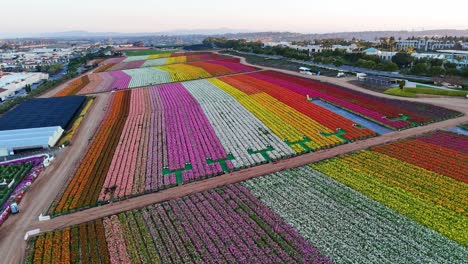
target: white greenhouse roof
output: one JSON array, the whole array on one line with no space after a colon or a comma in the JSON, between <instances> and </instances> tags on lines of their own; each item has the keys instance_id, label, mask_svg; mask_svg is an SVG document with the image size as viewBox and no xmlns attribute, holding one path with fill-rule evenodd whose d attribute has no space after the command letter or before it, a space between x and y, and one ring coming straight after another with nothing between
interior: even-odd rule
<instances>
[{"instance_id":1,"label":"white greenhouse roof","mask_svg":"<svg viewBox=\"0 0 468 264\"><path fill-rule=\"evenodd\" d=\"M23 149L43 147L51 147L55 145L62 135L64 130L59 126L54 127L50 127L36 128L26 129L10 130L0 131L0 148L5 148L11 151L17 149Z\"/></svg>"}]
</instances>

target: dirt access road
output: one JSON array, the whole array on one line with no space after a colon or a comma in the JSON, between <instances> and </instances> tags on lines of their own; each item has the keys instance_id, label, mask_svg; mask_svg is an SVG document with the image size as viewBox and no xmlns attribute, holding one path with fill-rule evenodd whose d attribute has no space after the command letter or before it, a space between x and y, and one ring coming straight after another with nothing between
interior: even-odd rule
<instances>
[{"instance_id":1,"label":"dirt access road","mask_svg":"<svg viewBox=\"0 0 468 264\"><path fill-rule=\"evenodd\" d=\"M20 205L20 214L11 216L3 224L0 228L0 249L1 263L22 263L26 244L24 240L24 236L32 224L38 223L38 216L44 212L54 198L64 185L75 167L79 164L82 157L86 150L90 140L97 128L101 119L108 101L110 94L103 94L97 96L87 115L84 118L73 140L73 145L64 149L49 166L40 175L32 185L30 190L25 195Z\"/></svg>"},{"instance_id":2,"label":"dirt access road","mask_svg":"<svg viewBox=\"0 0 468 264\"><path fill-rule=\"evenodd\" d=\"M61 189L87 149L87 145L98 125L110 93L104 93L96 95L97 99L89 113L85 118L74 140L74 144L63 151L47 170L43 172L32 188L26 195L23 202L20 206L22 210L21 214L11 217L4 224L0 229L0 253L2 257L2 263L22 263L25 251L26 243L23 239L25 232L32 229L39 228L44 232L62 228L66 226L77 224L125 211L144 207L148 205L203 191L290 168L300 166L378 145L444 128L452 127L461 123L468 122L468 104L458 99L420 98L410 98L409 101L419 101L447 107L465 113L463 117L429 125L391 133L378 137L356 142L325 150L255 167L209 179L180 186L156 193L144 195L124 201L93 208L67 215L61 216L45 222L39 222L38 217L49 205L55 196ZM341 79L316 77L320 80L338 84L356 90L373 93L358 87L350 87ZM298 73L262 67L251 65L258 68L283 72L304 77L309 77ZM50 95L55 94L61 87L52 92L51 90ZM383 94L375 94L381 97L388 97Z\"/></svg>"}]
</instances>

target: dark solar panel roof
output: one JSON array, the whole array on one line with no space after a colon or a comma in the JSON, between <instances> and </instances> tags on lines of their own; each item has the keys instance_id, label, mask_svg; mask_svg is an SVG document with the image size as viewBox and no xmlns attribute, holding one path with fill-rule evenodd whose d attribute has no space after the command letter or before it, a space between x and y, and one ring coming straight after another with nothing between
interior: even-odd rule
<instances>
[{"instance_id":1,"label":"dark solar panel roof","mask_svg":"<svg viewBox=\"0 0 468 264\"><path fill-rule=\"evenodd\" d=\"M21 104L0 118L0 131L7 130L33 128L43 127L60 126L65 129L77 113L87 97L81 96L70 96L68 97L47 98L33 99L29 100Z\"/></svg>"}]
</instances>

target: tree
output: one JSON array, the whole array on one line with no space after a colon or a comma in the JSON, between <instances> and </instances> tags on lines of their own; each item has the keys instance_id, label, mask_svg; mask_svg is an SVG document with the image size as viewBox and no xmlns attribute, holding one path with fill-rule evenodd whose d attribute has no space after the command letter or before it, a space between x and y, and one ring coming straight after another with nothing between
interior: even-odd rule
<instances>
[{"instance_id":1,"label":"tree","mask_svg":"<svg viewBox=\"0 0 468 264\"><path fill-rule=\"evenodd\" d=\"M31 91L31 84L30 86L29 84L25 86L26 93L28 93L28 95Z\"/></svg>"},{"instance_id":2,"label":"tree","mask_svg":"<svg viewBox=\"0 0 468 264\"><path fill-rule=\"evenodd\" d=\"M414 65L411 70L411 73L418 75L427 74L428 70L428 65L425 63L418 63Z\"/></svg>"},{"instance_id":3,"label":"tree","mask_svg":"<svg viewBox=\"0 0 468 264\"><path fill-rule=\"evenodd\" d=\"M430 72L431 76L436 76L445 74L445 69L443 67L439 66L433 66L432 68L431 66Z\"/></svg>"},{"instance_id":4,"label":"tree","mask_svg":"<svg viewBox=\"0 0 468 264\"><path fill-rule=\"evenodd\" d=\"M399 70L399 68L397 64L392 62L391 62L387 61L389 62L384 62L382 66L382 70L384 71L388 71L391 72Z\"/></svg>"},{"instance_id":5,"label":"tree","mask_svg":"<svg viewBox=\"0 0 468 264\"><path fill-rule=\"evenodd\" d=\"M398 82L400 90L403 90L404 86L405 88L406 82L405 80L402 80L398 81Z\"/></svg>"},{"instance_id":6,"label":"tree","mask_svg":"<svg viewBox=\"0 0 468 264\"><path fill-rule=\"evenodd\" d=\"M411 54L404 52L399 52L392 57L392 62L396 63L400 68L405 67L406 67L411 64L414 60L414 59L411 55Z\"/></svg>"}]
</instances>

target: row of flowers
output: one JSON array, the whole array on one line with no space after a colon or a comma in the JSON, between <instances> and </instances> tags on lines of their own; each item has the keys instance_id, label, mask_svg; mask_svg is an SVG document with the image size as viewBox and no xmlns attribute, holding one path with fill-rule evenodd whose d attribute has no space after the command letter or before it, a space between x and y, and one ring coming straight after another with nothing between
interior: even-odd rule
<instances>
[{"instance_id":1,"label":"row of flowers","mask_svg":"<svg viewBox=\"0 0 468 264\"><path fill-rule=\"evenodd\" d=\"M356 113L372 119L380 123L393 128L404 128L414 124L418 124L432 122L460 115L457 112L440 107L419 103L396 100L376 97L368 94L355 91L350 91L345 88L306 79L295 77L281 73L271 71L268 71L251 75L269 82L283 85L292 91L305 96L318 97ZM410 122L402 120L390 120L397 119L403 115L408 116Z\"/></svg>"},{"instance_id":2,"label":"row of flowers","mask_svg":"<svg viewBox=\"0 0 468 264\"><path fill-rule=\"evenodd\" d=\"M417 139L420 141L432 144L438 146L455 150L463 153L468 155L468 137L463 135L458 134L444 131L437 131L437 132L420 137Z\"/></svg>"},{"instance_id":3,"label":"row of flowers","mask_svg":"<svg viewBox=\"0 0 468 264\"><path fill-rule=\"evenodd\" d=\"M9 216L11 212L10 206L13 201L19 203L24 195L28 190L33 182L39 175L44 168L42 163L46 156L36 156L34 157L25 158L7 162L0 163L0 179L2 183L7 179L6 183L9 184L13 180L15 181L11 189L6 186L0 187L0 188L4 188L2 193L4 197L1 197L3 202L0 206L0 226L4 223ZM5 177L1 175L6 172ZM17 176L14 178L10 177L13 175Z\"/></svg>"},{"instance_id":4,"label":"row of flowers","mask_svg":"<svg viewBox=\"0 0 468 264\"><path fill-rule=\"evenodd\" d=\"M184 57L167 58L164 65L149 67L144 67L142 63L137 61L127 62L128 66L119 66L118 63L108 70L123 68L123 70L118 70L91 74L89 78L90 82L85 85L76 91L76 93L84 94L88 93L109 91L148 86L174 82L179 82L198 79L207 78L215 76L253 71L256 68L240 64L238 59L227 59L223 58L219 60L199 61L181 63ZM197 55L196 59L209 59L209 55ZM218 55L212 54L214 60ZM91 77L96 74L98 77Z\"/></svg>"},{"instance_id":5,"label":"row of flowers","mask_svg":"<svg viewBox=\"0 0 468 264\"><path fill-rule=\"evenodd\" d=\"M65 252L69 252L71 262L92 263L263 263L330 263L327 258L288 224L257 199L245 188L239 185L231 185L223 188L193 195L134 211L130 211L59 231L40 235L33 243L29 259L34 259L34 263L49 263ZM63 236L67 229L70 237L67 241ZM59 237L63 237L61 243L51 243Z\"/></svg>"},{"instance_id":6,"label":"row of flowers","mask_svg":"<svg viewBox=\"0 0 468 264\"><path fill-rule=\"evenodd\" d=\"M437 263L462 263L466 257L467 251L463 246L432 230L411 220L381 203L377 202L348 187L348 182L341 183L309 167L305 166L284 171L258 178L242 183L250 192L281 217L334 262L339 263L364 263L381 262L385 260L400 263L432 262ZM326 172L333 171L332 176L341 174L343 178L354 178L346 169L333 167L337 164L332 159L332 163L324 162L313 166ZM381 191L380 185L367 189L364 193ZM348 167L350 172L355 166L358 171L360 162ZM394 196L386 196L388 201L395 200ZM412 210L422 209L411 205Z\"/></svg>"},{"instance_id":7,"label":"row of flowers","mask_svg":"<svg viewBox=\"0 0 468 264\"><path fill-rule=\"evenodd\" d=\"M109 253L107 246L106 237L103 224L101 220L91 222L72 227L68 227L62 230L42 234L38 237L33 239L30 246L32 247L24 263L104 263L111 263ZM114 263L130 263L128 262L111 262Z\"/></svg>"},{"instance_id":8,"label":"row of flowers","mask_svg":"<svg viewBox=\"0 0 468 264\"><path fill-rule=\"evenodd\" d=\"M446 176L450 177L461 182L468 183L468 153L464 153L453 149L419 140L407 140L372 148L372 150L392 157L400 160L434 172ZM468 146L468 137L459 135L465 139L460 141L458 146ZM438 135L433 135L432 137L438 137ZM446 139L454 139L450 137ZM454 141L450 141L451 145ZM426 140L431 138L426 137Z\"/></svg>"},{"instance_id":9,"label":"row of flowers","mask_svg":"<svg viewBox=\"0 0 468 264\"><path fill-rule=\"evenodd\" d=\"M90 83L90 79L89 79L88 75L85 75L72 81L63 89L54 95L57 97L59 97L73 95L77 94L78 92Z\"/></svg>"},{"instance_id":10,"label":"row of flowers","mask_svg":"<svg viewBox=\"0 0 468 264\"><path fill-rule=\"evenodd\" d=\"M460 182L451 178L405 162L375 151L367 150L311 165L313 168L333 178L375 200L391 208L399 213L448 237L464 246L468 245L468 238L462 230L466 229L466 209L468 205L465 198L468 194L466 183ZM420 153L420 158L424 159L427 153Z\"/></svg>"},{"instance_id":11,"label":"row of flowers","mask_svg":"<svg viewBox=\"0 0 468 264\"><path fill-rule=\"evenodd\" d=\"M269 103L275 102L287 105L296 112L306 116L311 120L323 126L329 128L319 130L324 133L333 133L340 129L346 130L345 138L352 140L369 137L375 135L373 131L356 127L354 122L339 115L329 110L308 102L304 96L290 90L288 83L275 83L272 78L269 82L257 77L262 76L258 74L248 74L244 76L236 76L221 78L224 81L241 90L245 87L249 87L249 95L258 101L268 99ZM295 121L295 123L301 123L296 121Z\"/></svg>"},{"instance_id":12,"label":"row of flowers","mask_svg":"<svg viewBox=\"0 0 468 264\"><path fill-rule=\"evenodd\" d=\"M130 91L123 91L112 96L103 119L90 147L75 171L73 176L61 195L59 195L52 205L49 213L54 214L66 212L66 211L90 205L94 205L97 200L108 169L112 160L112 156L115 150L127 117L130 105Z\"/></svg>"}]
</instances>

